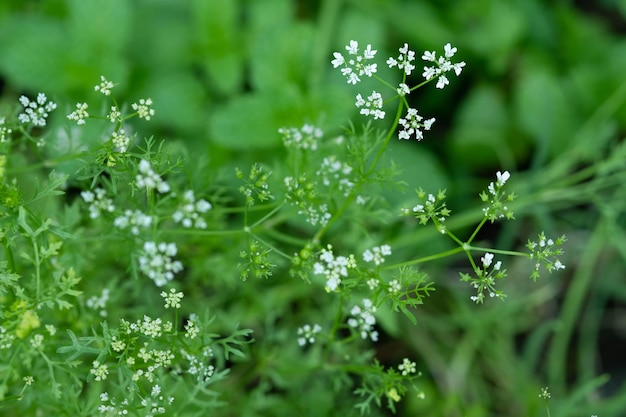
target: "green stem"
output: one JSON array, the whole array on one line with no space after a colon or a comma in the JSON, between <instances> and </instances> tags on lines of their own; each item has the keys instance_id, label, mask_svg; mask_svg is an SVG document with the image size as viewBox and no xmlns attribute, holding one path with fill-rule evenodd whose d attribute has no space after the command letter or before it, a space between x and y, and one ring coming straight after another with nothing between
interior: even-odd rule
<instances>
[{"instance_id":1,"label":"green stem","mask_svg":"<svg viewBox=\"0 0 626 417\"><path fill-rule=\"evenodd\" d=\"M398 107L394 121L391 126L378 151L364 175L359 180L356 189L363 185L363 178L368 178L372 173L374 171L398 125L403 107L401 103ZM350 207L357 195L356 193L351 193L346 199L343 204L339 209L331 218L325 226L318 230L312 239L315 244L319 243L323 235L325 234L335 221L339 219L346 210Z\"/></svg>"}]
</instances>

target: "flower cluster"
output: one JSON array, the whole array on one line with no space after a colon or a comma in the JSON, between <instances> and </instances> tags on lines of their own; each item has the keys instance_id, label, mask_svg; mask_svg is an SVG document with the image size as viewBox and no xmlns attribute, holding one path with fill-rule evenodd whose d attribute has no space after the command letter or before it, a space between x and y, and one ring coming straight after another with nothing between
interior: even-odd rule
<instances>
[{"instance_id":1,"label":"flower cluster","mask_svg":"<svg viewBox=\"0 0 626 417\"><path fill-rule=\"evenodd\" d=\"M173 308L178 309L182 306L180 303L184 296L183 292L178 292L172 287L169 292L162 291L160 294L164 299L165 303L165 308Z\"/></svg>"},{"instance_id":2,"label":"flower cluster","mask_svg":"<svg viewBox=\"0 0 626 417\"><path fill-rule=\"evenodd\" d=\"M87 111L88 107L88 103L77 103L76 106L76 110L75 110L67 116L67 119L74 121L79 125L85 125L85 119L89 118L89 114Z\"/></svg>"},{"instance_id":3,"label":"flower cluster","mask_svg":"<svg viewBox=\"0 0 626 417\"><path fill-rule=\"evenodd\" d=\"M390 256L392 254L390 245L381 245L383 246L373 247L370 251L370 249L365 250L362 255L365 262L373 262L377 266L381 265L385 260L385 256Z\"/></svg>"},{"instance_id":4,"label":"flower cluster","mask_svg":"<svg viewBox=\"0 0 626 417\"><path fill-rule=\"evenodd\" d=\"M120 153L125 153L128 149L130 142L130 137L126 135L125 129L120 129L113 132L111 138L113 145L117 148Z\"/></svg>"},{"instance_id":5,"label":"flower cluster","mask_svg":"<svg viewBox=\"0 0 626 417\"><path fill-rule=\"evenodd\" d=\"M314 263L314 274L319 275L324 275L326 279L326 292L337 291L342 279L348 276L348 271L356 267L356 262L353 254L347 257L343 256L335 256L332 250L332 246L328 244L327 248L322 249L319 258L319 262Z\"/></svg>"},{"instance_id":6,"label":"flower cluster","mask_svg":"<svg viewBox=\"0 0 626 417\"><path fill-rule=\"evenodd\" d=\"M410 210L406 208L403 209L403 214L408 215L412 212L415 217L419 220L420 224L425 225L431 219L442 234L447 231L443 223L450 214L450 210L446 207L445 198L445 190L440 190L436 196L432 194L428 194L420 188L417 192L418 197L421 201L421 204L416 205Z\"/></svg>"},{"instance_id":7,"label":"flower cluster","mask_svg":"<svg viewBox=\"0 0 626 417\"><path fill-rule=\"evenodd\" d=\"M195 314L191 314L184 326L185 333L185 337L189 338L190 339L195 339L199 333L200 331L199 327L197 325L197 317Z\"/></svg>"},{"instance_id":8,"label":"flower cluster","mask_svg":"<svg viewBox=\"0 0 626 417\"><path fill-rule=\"evenodd\" d=\"M98 410L102 415L109 416L121 416L128 415L129 411L129 400L130 399L126 398L118 405L115 398L110 398L108 392L102 392L100 396L101 405L98 406Z\"/></svg>"},{"instance_id":9,"label":"flower cluster","mask_svg":"<svg viewBox=\"0 0 626 417\"><path fill-rule=\"evenodd\" d=\"M354 183L349 179L353 169L350 165L337 159L337 157L333 155L323 158L323 160L320 168L315 174L320 178L323 185L327 187L333 186L337 186L344 196L348 196L351 191L354 187Z\"/></svg>"},{"instance_id":10,"label":"flower cluster","mask_svg":"<svg viewBox=\"0 0 626 417\"><path fill-rule=\"evenodd\" d=\"M12 133L12 129L5 125L6 122L4 117L0 117L0 143L3 143L8 141Z\"/></svg>"},{"instance_id":11,"label":"flower cluster","mask_svg":"<svg viewBox=\"0 0 626 417\"><path fill-rule=\"evenodd\" d=\"M150 396L141 400L141 405L146 408L147 408L149 413L148 416L153 416L159 414L166 414L166 405L171 405L175 398L171 396L166 399L161 392L161 387L156 383L152 388Z\"/></svg>"},{"instance_id":12,"label":"flower cluster","mask_svg":"<svg viewBox=\"0 0 626 417\"><path fill-rule=\"evenodd\" d=\"M382 119L385 117L385 113L382 109L383 105L383 99L381 94L375 91L372 91L371 95L367 97L367 100L363 98L361 94L357 94L355 103L356 107L360 109L360 114L367 116L373 116L374 120L378 119Z\"/></svg>"},{"instance_id":13,"label":"flower cluster","mask_svg":"<svg viewBox=\"0 0 626 417\"><path fill-rule=\"evenodd\" d=\"M465 62L453 63L449 60L454 56L457 51L457 47L452 47L448 42L444 47L444 55L437 58L435 51L427 51L422 55L422 59L428 62L432 62L436 64L436 66L425 66L422 76L427 80L429 80L438 77L436 87L442 89L449 84L449 80L444 74L452 70L453 70L458 77L461 74L462 68L466 65Z\"/></svg>"},{"instance_id":14,"label":"flower cluster","mask_svg":"<svg viewBox=\"0 0 626 417\"><path fill-rule=\"evenodd\" d=\"M338 52L333 53L334 58L331 62L334 68L341 67L341 73L347 78L347 82L354 85L361 81L360 77L364 75L370 77L377 72L377 63L369 63L369 61L375 57L377 51L371 49L371 45L367 45L361 56L359 53L359 49L358 42L352 39L345 48L348 52L348 57L347 61L342 54Z\"/></svg>"},{"instance_id":15,"label":"flower cluster","mask_svg":"<svg viewBox=\"0 0 626 417\"><path fill-rule=\"evenodd\" d=\"M90 297L86 302L86 306L94 310L100 309L99 315L106 318L107 314L106 307L110 294L110 290L107 288L103 288L100 296L95 295Z\"/></svg>"},{"instance_id":16,"label":"flower cluster","mask_svg":"<svg viewBox=\"0 0 626 417\"><path fill-rule=\"evenodd\" d=\"M101 75L100 77L101 81L100 84L99 84L94 87L94 91L102 93L103 95L108 96L111 94L111 90L114 86L114 84L110 81L108 81L105 77Z\"/></svg>"},{"instance_id":17,"label":"flower cluster","mask_svg":"<svg viewBox=\"0 0 626 417\"><path fill-rule=\"evenodd\" d=\"M502 189L510 177L510 173L507 171L502 172L498 171L496 174L496 181L489 184L487 190L480 193L480 197L483 202L488 203L488 206L483 208L483 211L485 215L492 223L499 219L514 219L514 214L505 203L513 201L517 196L513 193L505 193Z\"/></svg>"},{"instance_id":18,"label":"flower cluster","mask_svg":"<svg viewBox=\"0 0 626 417\"><path fill-rule=\"evenodd\" d=\"M351 316L347 322L350 327L355 329L360 335L363 340L368 338L375 342L378 340L378 332L374 328L376 321L374 314L376 312L376 308L370 299L363 299L362 306L356 305L349 311Z\"/></svg>"},{"instance_id":19,"label":"flower cluster","mask_svg":"<svg viewBox=\"0 0 626 417\"><path fill-rule=\"evenodd\" d=\"M143 246L143 250L138 258L140 270L147 276L154 281L157 286L161 287L174 278L174 275L182 270L183 266L181 262L172 259L177 253L177 248L175 243L168 243L162 242L158 244L151 241L146 241Z\"/></svg>"},{"instance_id":20,"label":"flower cluster","mask_svg":"<svg viewBox=\"0 0 626 417\"><path fill-rule=\"evenodd\" d=\"M406 376L416 372L416 363L411 361L407 358L403 358L403 363L398 366L398 370L400 371L402 376Z\"/></svg>"},{"instance_id":21,"label":"flower cluster","mask_svg":"<svg viewBox=\"0 0 626 417\"><path fill-rule=\"evenodd\" d=\"M117 106L111 106L111 109L107 117L112 123L121 122L122 120L122 116Z\"/></svg>"},{"instance_id":22,"label":"flower cluster","mask_svg":"<svg viewBox=\"0 0 626 417\"><path fill-rule=\"evenodd\" d=\"M313 151L317 150L319 140L323 135L322 129L309 124L304 124L300 129L292 127L290 128L280 128L278 132L283 136L283 143L286 147L290 147L298 149L312 150Z\"/></svg>"},{"instance_id":23,"label":"flower cluster","mask_svg":"<svg viewBox=\"0 0 626 417\"><path fill-rule=\"evenodd\" d=\"M397 67L402 70L403 70L406 75L410 75L416 66L411 63L415 60L415 52L409 49L408 43L404 43L403 47L399 48L400 55L396 58L390 57L386 62L390 68Z\"/></svg>"},{"instance_id":24,"label":"flower cluster","mask_svg":"<svg viewBox=\"0 0 626 417\"><path fill-rule=\"evenodd\" d=\"M114 226L120 229L130 228L131 233L136 236L140 234L140 228L147 228L151 226L153 222L154 218L151 216L145 214L139 210L125 210L123 215L117 217L114 221Z\"/></svg>"},{"instance_id":25,"label":"flower cluster","mask_svg":"<svg viewBox=\"0 0 626 417\"><path fill-rule=\"evenodd\" d=\"M245 185L240 186L239 190L245 197L247 206L252 206L255 202L255 196L261 203L274 198L269 189L268 180L271 173L264 172L263 168L254 163L247 178L239 168L235 170L237 178L244 181Z\"/></svg>"},{"instance_id":26,"label":"flower cluster","mask_svg":"<svg viewBox=\"0 0 626 417\"><path fill-rule=\"evenodd\" d=\"M186 190L183 195L183 205L179 207L172 217L174 222L182 224L184 228L190 228L192 227L200 229L204 229L208 226L206 222L200 215L201 213L205 213L212 208L211 204L203 199L196 201L196 200L193 190Z\"/></svg>"},{"instance_id":27,"label":"flower cluster","mask_svg":"<svg viewBox=\"0 0 626 417\"><path fill-rule=\"evenodd\" d=\"M465 282L469 282L472 287L476 290L476 295L470 296L470 299L476 303L483 303L486 293L489 297L502 299L506 296L503 292L495 289L495 284L496 280L506 277L506 270L502 268L502 261L493 262L495 255L489 252L484 254L480 259L482 265L474 267L476 276L472 276L466 273L460 273L461 281Z\"/></svg>"},{"instance_id":28,"label":"flower cluster","mask_svg":"<svg viewBox=\"0 0 626 417\"><path fill-rule=\"evenodd\" d=\"M326 204L316 204L316 197L315 183L309 181L305 175L302 174L297 178L290 176L285 177L283 181L286 189L285 200L289 202L298 208L298 214L305 215L306 221L312 225L317 225L326 226L332 215L328 212L328 208Z\"/></svg>"},{"instance_id":29,"label":"flower cluster","mask_svg":"<svg viewBox=\"0 0 626 417\"><path fill-rule=\"evenodd\" d=\"M120 330L128 335L132 335L133 334L145 336L153 339L162 336L163 332L170 332L174 325L169 321L164 323L160 318L154 319L148 316L144 316L142 320L137 320L134 322L129 322L123 319L120 320Z\"/></svg>"},{"instance_id":30,"label":"flower cluster","mask_svg":"<svg viewBox=\"0 0 626 417\"><path fill-rule=\"evenodd\" d=\"M271 250L262 246L257 240L251 240L248 245L248 250L242 250L238 256L243 260L238 266L241 270L240 278L244 281L251 275L257 278L267 278L273 275L273 269L276 265L270 262L269 257Z\"/></svg>"},{"instance_id":31,"label":"flower cluster","mask_svg":"<svg viewBox=\"0 0 626 417\"><path fill-rule=\"evenodd\" d=\"M105 381L109 373L108 368L106 364L101 364L98 360L94 360L92 364L93 366L91 370L90 369L90 374L94 375L94 379L97 381Z\"/></svg>"},{"instance_id":32,"label":"flower cluster","mask_svg":"<svg viewBox=\"0 0 626 417\"><path fill-rule=\"evenodd\" d=\"M197 383L206 383L213 375L215 371L215 367L207 363L209 359L211 359L213 355L212 349L210 347L206 347L201 351L200 357L192 355L181 349L181 356L190 363L186 372L191 375L195 375Z\"/></svg>"},{"instance_id":33,"label":"flower cluster","mask_svg":"<svg viewBox=\"0 0 626 417\"><path fill-rule=\"evenodd\" d=\"M136 175L136 184L138 188L144 188L148 190L156 189L160 193L166 193L170 191L170 187L152 168L150 164L146 159L142 159L139 164L139 174Z\"/></svg>"},{"instance_id":34,"label":"flower cluster","mask_svg":"<svg viewBox=\"0 0 626 417\"><path fill-rule=\"evenodd\" d=\"M0 350L4 349L8 349L11 347L15 337L13 334L7 333L7 330L2 326L0 326Z\"/></svg>"},{"instance_id":35,"label":"flower cluster","mask_svg":"<svg viewBox=\"0 0 626 417\"><path fill-rule=\"evenodd\" d=\"M81 192L81 197L83 198L84 202L89 204L90 217L94 219L98 218L102 212L112 212L116 209L111 199L106 197L106 190L100 188L96 188L93 193L91 190Z\"/></svg>"},{"instance_id":36,"label":"flower cluster","mask_svg":"<svg viewBox=\"0 0 626 417\"><path fill-rule=\"evenodd\" d=\"M558 258L563 254L563 250L561 247L567 240L564 234L555 240L546 237L544 232L541 232L538 236L538 241L528 241L526 247L531 251L530 258L536 262L534 270L531 274L531 279L536 280L540 275L539 270L542 264L544 265L546 270L550 273L555 270L565 269L565 265Z\"/></svg>"},{"instance_id":37,"label":"flower cluster","mask_svg":"<svg viewBox=\"0 0 626 417\"><path fill-rule=\"evenodd\" d=\"M154 116L155 110L151 108L153 102L149 97L148 99L140 99L138 103L134 103L131 105L132 109L136 111L138 116L148 121Z\"/></svg>"},{"instance_id":38,"label":"flower cluster","mask_svg":"<svg viewBox=\"0 0 626 417\"><path fill-rule=\"evenodd\" d=\"M297 341L300 346L304 346L308 343L311 344L315 343L315 336L321 332L322 328L319 324L315 324L312 326L309 324L305 324L305 325L297 329L297 334L298 336Z\"/></svg>"},{"instance_id":39,"label":"flower cluster","mask_svg":"<svg viewBox=\"0 0 626 417\"><path fill-rule=\"evenodd\" d=\"M423 134L421 129L425 130L429 130L435 121L435 118L432 118L424 120L422 116L419 115L417 110L412 108L408 108L406 116L399 119L398 123L402 127L398 134L398 139L409 140L414 135L419 142L423 139Z\"/></svg>"},{"instance_id":40,"label":"flower cluster","mask_svg":"<svg viewBox=\"0 0 626 417\"><path fill-rule=\"evenodd\" d=\"M24 108L24 113L18 114L18 119L20 123L25 124L31 123L33 126L44 127L50 112L56 109L57 105L53 102L48 100L45 94L39 93L37 96L36 100L32 101L27 97L22 95L19 99L20 102Z\"/></svg>"}]
</instances>

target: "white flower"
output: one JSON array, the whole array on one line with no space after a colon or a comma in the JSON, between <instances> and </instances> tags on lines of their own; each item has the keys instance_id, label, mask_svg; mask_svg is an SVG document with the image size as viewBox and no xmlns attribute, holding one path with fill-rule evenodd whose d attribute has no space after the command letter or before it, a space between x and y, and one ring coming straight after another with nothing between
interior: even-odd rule
<instances>
[{"instance_id":1,"label":"white flower","mask_svg":"<svg viewBox=\"0 0 626 417\"><path fill-rule=\"evenodd\" d=\"M18 119L20 123L25 124L31 123L35 126L42 127L46 126L46 121L50 112L56 109L57 105L53 102L48 100L45 94L39 93L35 101L31 101L27 97L22 95L19 99L20 102L25 109L24 112L18 115Z\"/></svg>"},{"instance_id":2,"label":"white flower","mask_svg":"<svg viewBox=\"0 0 626 417\"><path fill-rule=\"evenodd\" d=\"M410 94L410 90L407 84L401 82L396 90L400 96L405 96L409 94Z\"/></svg>"},{"instance_id":3,"label":"white flower","mask_svg":"<svg viewBox=\"0 0 626 417\"><path fill-rule=\"evenodd\" d=\"M404 71L405 75L410 75L415 68L415 67L412 63L415 59L415 51L409 50L407 42L399 50L400 54L397 59L389 58L386 62L390 68L396 66Z\"/></svg>"},{"instance_id":4,"label":"white flower","mask_svg":"<svg viewBox=\"0 0 626 417\"><path fill-rule=\"evenodd\" d=\"M443 74L452 70L458 76L461 74L462 68L466 65L465 62L452 63L450 60L455 54L457 52L457 48L450 45L448 42L444 47L444 55L437 58L435 51L425 51L422 56L423 61L432 62L436 64L436 66L424 66L422 75L426 80L430 80L434 78L438 78L436 88L442 89L449 84L449 79Z\"/></svg>"},{"instance_id":5,"label":"white flower","mask_svg":"<svg viewBox=\"0 0 626 417\"><path fill-rule=\"evenodd\" d=\"M199 215L211 209L211 204L203 199L196 201L193 190L187 190L183 195L183 202L172 216L174 222L182 224L184 228L190 228L192 227L200 229L205 229L207 226L206 221Z\"/></svg>"},{"instance_id":6,"label":"white flower","mask_svg":"<svg viewBox=\"0 0 626 417\"><path fill-rule=\"evenodd\" d=\"M346 60L342 54L338 52L333 53L334 58L331 62L334 68L341 67L340 71L347 79L348 83L353 84L360 82L360 77L364 75L370 77L377 72L377 64L367 62L374 58L377 51L372 49L370 44L367 45L362 55L359 55L359 51L358 42L352 39L345 48L348 53L348 59Z\"/></svg>"},{"instance_id":7,"label":"white flower","mask_svg":"<svg viewBox=\"0 0 626 417\"><path fill-rule=\"evenodd\" d=\"M481 256L481 261L485 269L489 267L491 264L493 260L494 256L494 254L490 253L485 253L485 254L482 258Z\"/></svg>"},{"instance_id":8,"label":"white flower","mask_svg":"<svg viewBox=\"0 0 626 417\"><path fill-rule=\"evenodd\" d=\"M347 320L348 325L358 331L362 339L367 339L368 337L374 342L378 340L378 332L373 328L376 323L376 320L373 314L376 312L376 308L369 299L362 299L362 306L356 305L351 309L350 313L352 317Z\"/></svg>"},{"instance_id":9,"label":"white flower","mask_svg":"<svg viewBox=\"0 0 626 417\"><path fill-rule=\"evenodd\" d=\"M310 324L306 324L303 326L298 328L297 332L298 336L297 341L300 346L306 345L307 343L312 344L315 342L315 335L322 331L322 327L316 323L312 327Z\"/></svg>"},{"instance_id":10,"label":"white flower","mask_svg":"<svg viewBox=\"0 0 626 417\"><path fill-rule=\"evenodd\" d=\"M324 275L326 278L326 290L329 292L336 291L341 283L341 279L348 276L348 270L356 267L356 262L352 254L348 257L342 256L335 257L332 251L332 246L328 245L324 250L323 248L319 256L320 262L316 262L314 265L314 275Z\"/></svg>"},{"instance_id":11,"label":"white flower","mask_svg":"<svg viewBox=\"0 0 626 417\"><path fill-rule=\"evenodd\" d=\"M154 116L155 112L151 107L153 103L149 97L148 99L140 99L138 103L134 103L131 105L132 109L136 111L138 116L148 121Z\"/></svg>"},{"instance_id":12,"label":"white flower","mask_svg":"<svg viewBox=\"0 0 626 417\"><path fill-rule=\"evenodd\" d=\"M94 90L103 94L108 97L111 93L111 89L115 86L112 82L107 80L104 76L100 76L101 81L100 84L99 84L94 87Z\"/></svg>"},{"instance_id":13,"label":"white flower","mask_svg":"<svg viewBox=\"0 0 626 417\"><path fill-rule=\"evenodd\" d=\"M111 140L113 144L118 150L121 153L125 153L127 150L130 143L130 137L127 136L124 129L119 129L118 131L114 131L112 134Z\"/></svg>"},{"instance_id":14,"label":"white flower","mask_svg":"<svg viewBox=\"0 0 626 417\"><path fill-rule=\"evenodd\" d=\"M79 125L85 125L85 119L89 117L89 113L87 111L88 105L85 103L76 103L76 110L71 113L67 115L67 119L75 121Z\"/></svg>"},{"instance_id":15,"label":"white flower","mask_svg":"<svg viewBox=\"0 0 626 417\"><path fill-rule=\"evenodd\" d=\"M168 184L162 180L160 176L153 171L150 164L147 160L142 159L139 164L139 173L136 177L136 184L138 188L146 188L147 190L156 189L160 193L166 193L170 191L170 188Z\"/></svg>"},{"instance_id":16,"label":"white flower","mask_svg":"<svg viewBox=\"0 0 626 417\"><path fill-rule=\"evenodd\" d=\"M183 270L182 262L172 259L177 253L177 248L175 243L166 243L162 242L157 245L156 242L148 241L144 243L143 250L138 258L140 270L147 276L154 281L157 286L162 286L173 279L175 274Z\"/></svg>"},{"instance_id":17,"label":"white flower","mask_svg":"<svg viewBox=\"0 0 626 417\"><path fill-rule=\"evenodd\" d=\"M435 122L435 118L428 119L422 122L423 117L419 115L416 109L409 108L405 117L400 119L398 124L402 127L398 134L398 139L409 140L413 134L418 141L423 140L422 128L425 130L430 130L431 126Z\"/></svg>"},{"instance_id":18,"label":"white flower","mask_svg":"<svg viewBox=\"0 0 626 417\"><path fill-rule=\"evenodd\" d=\"M497 179L496 184L501 187L502 186L507 182L510 177L510 173L507 171L502 172L498 171L497 171L496 175Z\"/></svg>"},{"instance_id":19,"label":"white flower","mask_svg":"<svg viewBox=\"0 0 626 417\"><path fill-rule=\"evenodd\" d=\"M382 95L376 91L372 91L371 95L367 97L365 101L359 93L356 97L356 102L355 104L357 108L360 108L360 114L368 116L373 116L375 120L378 119L383 119L385 115L385 111L382 111L383 102Z\"/></svg>"},{"instance_id":20,"label":"white flower","mask_svg":"<svg viewBox=\"0 0 626 417\"><path fill-rule=\"evenodd\" d=\"M110 198L106 198L106 190L99 188L95 188L94 192L90 191L85 191L81 192L81 197L83 198L84 202L89 204L89 208L90 216L93 219L98 218L102 212L112 212L115 210L115 206Z\"/></svg>"}]
</instances>

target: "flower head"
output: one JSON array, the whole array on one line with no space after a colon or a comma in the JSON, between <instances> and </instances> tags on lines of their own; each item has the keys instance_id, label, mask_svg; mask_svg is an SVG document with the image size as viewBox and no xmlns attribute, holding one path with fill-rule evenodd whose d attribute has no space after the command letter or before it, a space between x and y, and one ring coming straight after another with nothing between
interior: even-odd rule
<instances>
[{"instance_id":1,"label":"flower head","mask_svg":"<svg viewBox=\"0 0 626 417\"><path fill-rule=\"evenodd\" d=\"M459 76L464 66L466 65L465 62L453 63L449 60L457 53L457 48L450 45L448 42L444 47L444 55L437 58L435 51L425 51L422 56L422 60L433 63L436 65L428 66L424 66L423 76L427 81L437 77L438 78L436 88L442 89L449 84L449 79L443 74L450 71L454 71L457 76Z\"/></svg>"},{"instance_id":2,"label":"flower head","mask_svg":"<svg viewBox=\"0 0 626 417\"><path fill-rule=\"evenodd\" d=\"M24 113L18 114L18 120L23 124L31 124L38 127L43 127L46 125L46 121L50 112L56 109L57 105L53 102L48 100L45 94L39 93L36 99L32 101L25 96L22 96L18 99L24 108Z\"/></svg>"},{"instance_id":3,"label":"flower head","mask_svg":"<svg viewBox=\"0 0 626 417\"><path fill-rule=\"evenodd\" d=\"M347 78L347 82L351 84L356 84L361 81L360 77L365 76L370 77L377 72L377 63L369 63L368 61L374 58L377 51L370 48L372 46L368 44L361 55L359 53L359 46L357 41L351 40L345 48L349 54L347 60L341 53L337 52L333 53L334 58L331 62L334 68L341 67L341 73Z\"/></svg>"},{"instance_id":4,"label":"flower head","mask_svg":"<svg viewBox=\"0 0 626 417\"><path fill-rule=\"evenodd\" d=\"M422 130L430 130L431 126L435 122L435 118L432 118L425 120L418 114L417 109L409 108L405 117L400 119L399 122L401 129L398 134L399 139L409 140L414 135L419 142L423 139L423 135Z\"/></svg>"}]
</instances>

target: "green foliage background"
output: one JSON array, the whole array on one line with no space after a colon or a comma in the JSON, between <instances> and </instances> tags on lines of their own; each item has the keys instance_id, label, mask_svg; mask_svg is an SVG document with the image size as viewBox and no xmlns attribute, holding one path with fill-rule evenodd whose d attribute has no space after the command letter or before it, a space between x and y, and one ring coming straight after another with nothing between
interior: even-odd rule
<instances>
[{"instance_id":1,"label":"green foliage background","mask_svg":"<svg viewBox=\"0 0 626 417\"><path fill-rule=\"evenodd\" d=\"M514 172L513 187L521 197L516 204L517 222L492 228L488 237L503 247L518 248L535 229L569 236L567 271L534 284L512 277L525 267L512 264L507 300L476 307L466 302L452 263L432 266L438 290L416 313L417 326L390 320L385 324L386 339L378 348L378 357L391 362L408 353L420 359L426 400L406 399L399 415L544 415L543 403L537 397L539 386L551 387L551 416L618 416L626 407L626 364L621 353L626 347L623 313L626 296L625 178L610 176L626 166L623 138L626 126L626 2L618 0L591 2L523 0L406 1L396 0L335 0L319 1L259 0L28 0L0 3L0 109L12 105L20 94L42 92L67 106L54 113L50 130L62 129L63 117L103 75L119 84L118 98L152 97L157 115L151 125L141 125L141 134L173 142L195 164L208 159L213 175L192 180L205 185L235 167L284 157L277 129L311 122L338 134L349 118L359 119L353 104L353 91L330 66L331 55L352 39L372 44L381 56L392 56L405 41L416 51L438 50L448 41L459 48L459 58L468 63L462 75L445 90L421 89L413 99L421 113L439 120L422 143L393 142L390 153L411 188L447 188L453 210L462 214L448 226L467 227L482 214L471 209L481 186L499 169ZM291 343L290 335L270 335L274 321L291 310L281 303L282 286L262 289L266 282L248 282L244 289L222 277L228 296L250 300L250 313L229 309L263 336ZM305 392L293 392L291 412L326 406L318 415L332 415L344 408L320 398L330 381L321 380ZM431 232L420 229L395 236L394 246L408 255L440 245ZM260 413L280 405L267 397L227 398ZM292 357L261 349L259 355L281 367L299 366ZM66 153L69 145L53 138L48 157L57 158ZM413 196L392 191L386 197L393 209ZM217 256L210 260L217 276L222 265ZM268 297L254 301L255 291L267 291Z\"/></svg>"}]
</instances>

